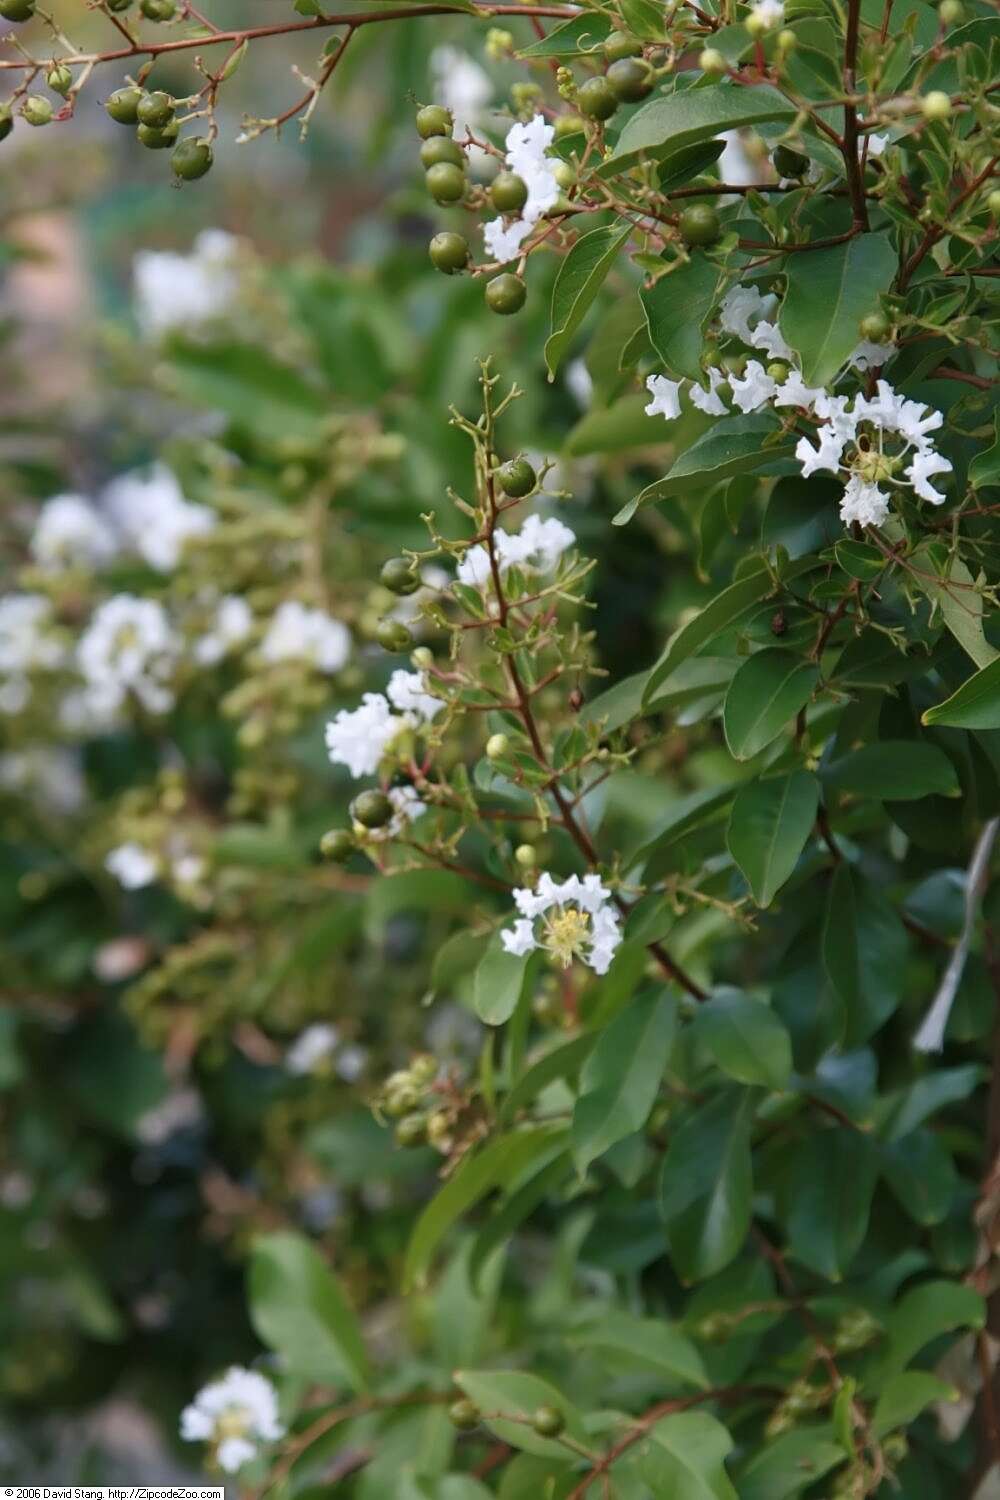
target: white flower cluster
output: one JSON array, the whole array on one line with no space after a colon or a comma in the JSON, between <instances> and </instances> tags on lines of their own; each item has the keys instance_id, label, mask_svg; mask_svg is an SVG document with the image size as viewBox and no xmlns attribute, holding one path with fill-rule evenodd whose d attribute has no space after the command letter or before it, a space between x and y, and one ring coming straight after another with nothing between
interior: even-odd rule
<instances>
[{"instance_id":1,"label":"white flower cluster","mask_svg":"<svg viewBox=\"0 0 1000 1500\"><path fill-rule=\"evenodd\" d=\"M253 612L245 599L238 595L223 595L216 601L209 629L194 641L192 652L194 659L199 665L208 666L216 664L247 639L253 629Z\"/></svg>"},{"instance_id":2,"label":"white flower cluster","mask_svg":"<svg viewBox=\"0 0 1000 1500\"><path fill-rule=\"evenodd\" d=\"M688 392L693 405L710 415L728 415L730 410L718 392L727 383L734 406L747 415L769 405L808 412L817 423L816 446L806 436L799 439L795 452L805 478L819 471L829 471L845 482L839 513L845 524L879 525L887 519L891 495L881 485L900 485L904 479L920 499L939 505L946 498L929 483L934 475L950 472L953 464L933 447L929 434L943 425L943 414L897 393L886 380L878 380L876 397L838 395L806 385L795 367L778 380L757 360L748 361L742 377L713 368L707 372L708 389L691 381ZM731 289L722 305L721 327L777 359L794 358L775 325L764 319L773 299L761 297L758 288L738 286ZM671 420L679 416L681 382L651 374L646 383L652 399L644 410ZM862 370L886 362L894 347L865 343L852 353L850 362Z\"/></svg>"},{"instance_id":3,"label":"white flower cluster","mask_svg":"<svg viewBox=\"0 0 1000 1500\"><path fill-rule=\"evenodd\" d=\"M330 1066L344 1081L353 1082L358 1078L367 1063L367 1054L364 1048L353 1044L342 1045L338 1028L333 1023L315 1022L306 1027L288 1048L285 1055L285 1066L288 1072L296 1076L325 1072Z\"/></svg>"},{"instance_id":4,"label":"white flower cluster","mask_svg":"<svg viewBox=\"0 0 1000 1500\"><path fill-rule=\"evenodd\" d=\"M783 0L754 0L750 12L762 29L770 30L782 24L784 19L784 5Z\"/></svg>"},{"instance_id":5,"label":"white flower cluster","mask_svg":"<svg viewBox=\"0 0 1000 1500\"><path fill-rule=\"evenodd\" d=\"M543 115L537 114L528 123L516 122L508 132L505 143L507 168L521 177L527 185L528 197L518 217L506 225L502 217L495 218L484 226L484 241L486 248L496 261L503 263L513 260L519 253L523 242L543 214L554 205L560 193L556 173L557 164L545 155L554 138L554 127L546 123Z\"/></svg>"},{"instance_id":6,"label":"white flower cluster","mask_svg":"<svg viewBox=\"0 0 1000 1500\"><path fill-rule=\"evenodd\" d=\"M96 722L115 720L131 694L150 713L166 713L174 704L174 693L168 685L180 656L181 643L159 601L121 593L100 604L77 645L76 664L84 683L84 702Z\"/></svg>"},{"instance_id":7,"label":"white flower cluster","mask_svg":"<svg viewBox=\"0 0 1000 1500\"><path fill-rule=\"evenodd\" d=\"M326 727L325 737L330 760L335 764L344 765L355 779L374 774L392 742L403 732L416 730L432 720L442 707L442 702L425 691L421 675L400 669L391 675L385 694L365 693L360 708L350 711L342 709Z\"/></svg>"},{"instance_id":8,"label":"white flower cluster","mask_svg":"<svg viewBox=\"0 0 1000 1500\"><path fill-rule=\"evenodd\" d=\"M0 598L0 714L18 714L26 707L31 695L30 672L34 670L52 670L62 665L66 656L65 648L55 632L52 605L44 595L31 593L16 593Z\"/></svg>"},{"instance_id":9,"label":"white flower cluster","mask_svg":"<svg viewBox=\"0 0 1000 1500\"><path fill-rule=\"evenodd\" d=\"M182 1412L180 1420L180 1434L183 1440L211 1442L218 1465L226 1472L235 1472L256 1456L261 1445L283 1437L284 1429L278 1418L278 1403L274 1387L263 1375L234 1365L222 1378L205 1386Z\"/></svg>"},{"instance_id":10,"label":"white flower cluster","mask_svg":"<svg viewBox=\"0 0 1000 1500\"><path fill-rule=\"evenodd\" d=\"M159 572L169 572L177 566L185 543L191 538L204 535L214 529L216 517L209 508L189 502L184 496L176 477L164 464L156 463L146 472L132 471L118 477L107 486L102 497L102 503L127 545Z\"/></svg>"},{"instance_id":11,"label":"white flower cluster","mask_svg":"<svg viewBox=\"0 0 1000 1500\"><path fill-rule=\"evenodd\" d=\"M128 841L111 850L105 858L105 867L125 890L139 890L153 883L158 878L159 868L156 859L141 845L134 841Z\"/></svg>"},{"instance_id":12,"label":"white flower cluster","mask_svg":"<svg viewBox=\"0 0 1000 1500\"><path fill-rule=\"evenodd\" d=\"M564 552L576 542L575 534L557 518L542 519L536 515L530 515L518 533L509 533L497 530L494 534L493 542L501 575L515 565L527 572L547 573L554 570ZM457 579L461 583L479 587L488 583L492 575L489 552L484 544L475 544L466 552L457 570Z\"/></svg>"},{"instance_id":13,"label":"white flower cluster","mask_svg":"<svg viewBox=\"0 0 1000 1500\"><path fill-rule=\"evenodd\" d=\"M618 914L611 902L611 895L597 875L571 876L558 884L549 872L541 874L535 889L521 888L514 890L513 897L520 916L512 928L501 931L501 942L507 952L521 957L540 947L549 952L559 965L567 969L577 957L600 975L605 974L622 939Z\"/></svg>"},{"instance_id":14,"label":"white flower cluster","mask_svg":"<svg viewBox=\"0 0 1000 1500\"><path fill-rule=\"evenodd\" d=\"M342 623L316 608L310 608L297 600L287 600L280 604L271 621L260 647L261 658L268 664L293 660L306 661L324 673L335 673L345 665L350 655L351 641L350 633Z\"/></svg>"},{"instance_id":15,"label":"white flower cluster","mask_svg":"<svg viewBox=\"0 0 1000 1500\"><path fill-rule=\"evenodd\" d=\"M205 230L197 236L189 256L173 252L141 251L133 261L133 273L137 315L143 331L150 337L158 337L175 328L195 328L224 314L233 303L238 287L236 268L238 241L224 230Z\"/></svg>"},{"instance_id":16,"label":"white flower cluster","mask_svg":"<svg viewBox=\"0 0 1000 1500\"><path fill-rule=\"evenodd\" d=\"M87 788L79 756L71 749L38 743L0 754L0 790L30 797L49 810L68 815L79 811L87 799Z\"/></svg>"},{"instance_id":17,"label":"white flower cluster","mask_svg":"<svg viewBox=\"0 0 1000 1500\"><path fill-rule=\"evenodd\" d=\"M96 508L85 497L68 493L54 496L45 503L40 512L29 544L32 557L38 566L48 573L76 567L99 567L112 559L118 551L118 540L112 528Z\"/></svg>"}]
</instances>

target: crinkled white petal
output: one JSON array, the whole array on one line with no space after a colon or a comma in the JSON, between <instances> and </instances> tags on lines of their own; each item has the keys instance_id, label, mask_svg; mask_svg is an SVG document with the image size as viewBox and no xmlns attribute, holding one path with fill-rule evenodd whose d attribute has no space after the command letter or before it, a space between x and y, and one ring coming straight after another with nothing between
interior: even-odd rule
<instances>
[{"instance_id":1,"label":"crinkled white petal","mask_svg":"<svg viewBox=\"0 0 1000 1500\"><path fill-rule=\"evenodd\" d=\"M693 381L688 388L688 395L693 405L707 415L728 415L729 409L717 393L719 388L727 379L725 372L715 367L711 367L707 370L708 390Z\"/></svg>"},{"instance_id":2,"label":"crinkled white petal","mask_svg":"<svg viewBox=\"0 0 1000 1500\"><path fill-rule=\"evenodd\" d=\"M895 353L896 346L892 343L877 343L863 338L848 358L848 364L862 372L883 366Z\"/></svg>"},{"instance_id":3,"label":"crinkled white petal","mask_svg":"<svg viewBox=\"0 0 1000 1500\"><path fill-rule=\"evenodd\" d=\"M774 397L778 389L776 381L769 375L759 361L749 360L742 378L732 373L728 379L734 403L743 413L748 414L758 410Z\"/></svg>"},{"instance_id":4,"label":"crinkled white petal","mask_svg":"<svg viewBox=\"0 0 1000 1500\"><path fill-rule=\"evenodd\" d=\"M889 495L880 489L878 485L865 481L859 474L852 474L846 486L840 505L840 517L847 524L857 522L863 525L880 525L889 515Z\"/></svg>"},{"instance_id":5,"label":"crinkled white petal","mask_svg":"<svg viewBox=\"0 0 1000 1500\"><path fill-rule=\"evenodd\" d=\"M502 930L500 936L501 943L505 951L516 956L523 956L537 948L532 920L522 918L516 921L512 928Z\"/></svg>"},{"instance_id":6,"label":"crinkled white petal","mask_svg":"<svg viewBox=\"0 0 1000 1500\"><path fill-rule=\"evenodd\" d=\"M724 332L734 335L749 343L751 334L751 320L757 321L769 315L777 305L777 298L771 294L764 296L756 285L746 285L736 284L728 290L720 306L720 324Z\"/></svg>"},{"instance_id":7,"label":"crinkled white petal","mask_svg":"<svg viewBox=\"0 0 1000 1500\"><path fill-rule=\"evenodd\" d=\"M226 1437L219 1445L216 1451L216 1455L220 1468L226 1472L235 1472L256 1456L257 1446L245 1438L235 1437Z\"/></svg>"},{"instance_id":8,"label":"crinkled white petal","mask_svg":"<svg viewBox=\"0 0 1000 1500\"><path fill-rule=\"evenodd\" d=\"M651 374L646 378L646 387L652 399L644 408L645 413L650 416L661 415L667 420L673 420L679 417L681 412L679 397L680 383L661 375Z\"/></svg>"},{"instance_id":9,"label":"crinkled white petal","mask_svg":"<svg viewBox=\"0 0 1000 1500\"><path fill-rule=\"evenodd\" d=\"M533 227L534 221L522 218L507 222L500 216L484 224L483 233L485 248L493 259L500 263L506 263L515 259L520 253L521 246Z\"/></svg>"},{"instance_id":10,"label":"crinkled white petal","mask_svg":"<svg viewBox=\"0 0 1000 1500\"><path fill-rule=\"evenodd\" d=\"M782 360L795 358L795 354L781 334L776 324L762 319L751 332L749 341L752 346L767 352L772 359Z\"/></svg>"},{"instance_id":11,"label":"crinkled white petal","mask_svg":"<svg viewBox=\"0 0 1000 1500\"><path fill-rule=\"evenodd\" d=\"M795 456L800 462L803 476L807 478L816 472L826 470L836 473L839 469L845 442L836 435L831 428L821 427L818 431L819 444L815 446L805 437L800 438L795 449Z\"/></svg>"},{"instance_id":12,"label":"crinkled white petal","mask_svg":"<svg viewBox=\"0 0 1000 1500\"><path fill-rule=\"evenodd\" d=\"M391 674L387 688L387 695L394 707L402 712L412 712L427 723L433 719L443 706L442 700L434 697L425 691L423 677L419 672L408 672L400 668Z\"/></svg>"},{"instance_id":13,"label":"crinkled white petal","mask_svg":"<svg viewBox=\"0 0 1000 1500\"><path fill-rule=\"evenodd\" d=\"M403 730L417 727L416 721L410 714L394 714L384 694L366 693L360 707L352 711L341 710L326 727L325 738L330 760L335 764L343 764L354 778L374 774L389 745Z\"/></svg>"},{"instance_id":14,"label":"crinkled white petal","mask_svg":"<svg viewBox=\"0 0 1000 1500\"><path fill-rule=\"evenodd\" d=\"M912 461L905 472L917 496L933 504L943 504L946 498L928 482L932 476L939 473L948 473L952 471L953 465L949 460L932 448L915 451Z\"/></svg>"}]
</instances>

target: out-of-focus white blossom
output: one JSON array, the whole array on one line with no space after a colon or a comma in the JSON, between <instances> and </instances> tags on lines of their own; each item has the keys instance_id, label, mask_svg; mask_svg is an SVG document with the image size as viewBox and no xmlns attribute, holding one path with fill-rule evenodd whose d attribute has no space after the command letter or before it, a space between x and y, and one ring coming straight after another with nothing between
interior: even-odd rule
<instances>
[{"instance_id":1,"label":"out-of-focus white blossom","mask_svg":"<svg viewBox=\"0 0 1000 1500\"><path fill-rule=\"evenodd\" d=\"M718 168L721 182L735 186L746 186L760 182L762 168L748 153L744 139L740 132L734 129L720 133L720 137L725 143L724 149L719 159Z\"/></svg>"},{"instance_id":2,"label":"out-of-focus white blossom","mask_svg":"<svg viewBox=\"0 0 1000 1500\"><path fill-rule=\"evenodd\" d=\"M350 1043L340 1048L335 1057L335 1072L346 1082L355 1082L364 1072L368 1063L368 1053L366 1049L358 1044Z\"/></svg>"},{"instance_id":3,"label":"out-of-focus white blossom","mask_svg":"<svg viewBox=\"0 0 1000 1500\"><path fill-rule=\"evenodd\" d=\"M97 719L114 717L131 693L149 712L162 713L172 708L175 696L168 685L180 652L180 643L160 602L121 593L100 604L77 646L76 663L85 684L87 701Z\"/></svg>"},{"instance_id":4,"label":"out-of-focus white blossom","mask_svg":"<svg viewBox=\"0 0 1000 1500\"><path fill-rule=\"evenodd\" d=\"M32 557L39 567L52 572L76 568L87 569L101 566L115 556L118 546L114 532L97 510L88 500L77 494L66 493L51 497L41 508L29 544Z\"/></svg>"},{"instance_id":5,"label":"out-of-focus white blossom","mask_svg":"<svg viewBox=\"0 0 1000 1500\"><path fill-rule=\"evenodd\" d=\"M285 1067L289 1073L300 1076L312 1073L330 1060L339 1043L340 1037L336 1026L330 1023L316 1022L306 1027L289 1047L285 1055Z\"/></svg>"},{"instance_id":6,"label":"out-of-focus white blossom","mask_svg":"<svg viewBox=\"0 0 1000 1500\"><path fill-rule=\"evenodd\" d=\"M522 957L538 948L545 949L561 967L568 968L574 959L579 959L601 975L606 973L622 937L618 914L611 900L611 895L597 875L572 876L558 884L549 872L540 875L536 888L516 888L513 893L515 905L520 915L512 927L501 932L501 942L506 952Z\"/></svg>"},{"instance_id":7,"label":"out-of-focus white blossom","mask_svg":"<svg viewBox=\"0 0 1000 1500\"><path fill-rule=\"evenodd\" d=\"M183 1440L211 1443L218 1465L226 1472L235 1472L255 1457L261 1445L283 1437L284 1429L279 1420L277 1398L273 1385L260 1373L234 1366L222 1378L205 1386L181 1413L180 1434Z\"/></svg>"},{"instance_id":8,"label":"out-of-focus white blossom","mask_svg":"<svg viewBox=\"0 0 1000 1500\"><path fill-rule=\"evenodd\" d=\"M65 647L54 632L54 620L51 602L43 594L15 593L0 598L0 713L18 714L26 707L31 695L29 676L33 671L52 671L62 665L66 654Z\"/></svg>"},{"instance_id":9,"label":"out-of-focus white blossom","mask_svg":"<svg viewBox=\"0 0 1000 1500\"><path fill-rule=\"evenodd\" d=\"M214 665L223 659L247 639L253 628L253 612L245 599L238 595L225 595L220 598L215 607L209 629L194 641L191 654L199 665Z\"/></svg>"},{"instance_id":10,"label":"out-of-focus white blossom","mask_svg":"<svg viewBox=\"0 0 1000 1500\"><path fill-rule=\"evenodd\" d=\"M161 572L169 572L177 566L185 544L189 539L207 534L215 527L216 517L209 508L186 501L175 474L163 464L157 462L146 471L131 471L119 476L105 487L102 497L102 504L129 545L152 567Z\"/></svg>"},{"instance_id":11,"label":"out-of-focus white blossom","mask_svg":"<svg viewBox=\"0 0 1000 1500\"><path fill-rule=\"evenodd\" d=\"M413 712L426 721L432 720L442 707L442 701L425 692L423 676L418 672L408 672L400 668L392 673L386 690L388 698L395 708L401 712Z\"/></svg>"},{"instance_id":12,"label":"out-of-focus white blossom","mask_svg":"<svg viewBox=\"0 0 1000 1500\"><path fill-rule=\"evenodd\" d=\"M31 797L51 812L70 814L79 810L86 802L86 785L78 754L70 749L43 744L34 744L22 749L8 751L0 755L0 789Z\"/></svg>"},{"instance_id":13,"label":"out-of-focus white blossom","mask_svg":"<svg viewBox=\"0 0 1000 1500\"><path fill-rule=\"evenodd\" d=\"M200 1094L193 1087L179 1087L170 1090L160 1102L142 1114L136 1122L136 1134L142 1145L153 1146L162 1144L179 1130L192 1128L200 1124L204 1118L204 1106Z\"/></svg>"},{"instance_id":14,"label":"out-of-focus white blossom","mask_svg":"<svg viewBox=\"0 0 1000 1500\"><path fill-rule=\"evenodd\" d=\"M296 600L286 600L279 606L272 619L260 647L261 658L268 663L292 660L306 661L322 672L335 673L345 665L350 655L351 637L345 625L317 608L311 608Z\"/></svg>"},{"instance_id":15,"label":"out-of-focus white blossom","mask_svg":"<svg viewBox=\"0 0 1000 1500\"><path fill-rule=\"evenodd\" d=\"M593 393L593 380L585 362L582 358L577 358L569 363L566 368L564 377L567 388L579 406L585 409L590 405Z\"/></svg>"},{"instance_id":16,"label":"out-of-focus white blossom","mask_svg":"<svg viewBox=\"0 0 1000 1500\"><path fill-rule=\"evenodd\" d=\"M784 23L784 5L783 0L754 0L751 10L752 16L766 29L770 30Z\"/></svg>"},{"instance_id":17,"label":"out-of-focus white blossom","mask_svg":"<svg viewBox=\"0 0 1000 1500\"><path fill-rule=\"evenodd\" d=\"M159 869L157 860L145 849L135 841L128 841L111 850L105 858L105 867L125 890L141 889L153 883L158 877Z\"/></svg>"},{"instance_id":18,"label":"out-of-focus white blossom","mask_svg":"<svg viewBox=\"0 0 1000 1500\"><path fill-rule=\"evenodd\" d=\"M402 731L418 727L418 720L412 714L395 714L383 693L365 693L361 706L352 711L342 710L326 725L325 738L330 760L346 767L355 779L374 774L392 742Z\"/></svg>"},{"instance_id":19,"label":"out-of-focus white blossom","mask_svg":"<svg viewBox=\"0 0 1000 1500\"><path fill-rule=\"evenodd\" d=\"M170 251L142 251L134 257L133 276L137 317L144 333L154 339L175 328L193 329L223 316L230 310L238 289L236 266L238 243L235 237L221 230L205 230L198 235L188 256Z\"/></svg>"}]
</instances>

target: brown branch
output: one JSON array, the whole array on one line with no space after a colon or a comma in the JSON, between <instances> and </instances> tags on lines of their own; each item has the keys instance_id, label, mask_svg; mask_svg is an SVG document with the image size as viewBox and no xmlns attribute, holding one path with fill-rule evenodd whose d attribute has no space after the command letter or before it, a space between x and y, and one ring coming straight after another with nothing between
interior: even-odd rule
<instances>
[{"instance_id":1,"label":"brown branch","mask_svg":"<svg viewBox=\"0 0 1000 1500\"><path fill-rule=\"evenodd\" d=\"M843 145L842 152L845 165L846 178L851 200L854 233L860 233L869 230L869 224L859 149L859 137L857 108L853 98L856 87L857 56L859 43L861 0L848 0L848 6L843 73L845 90L849 97L844 107Z\"/></svg>"}]
</instances>

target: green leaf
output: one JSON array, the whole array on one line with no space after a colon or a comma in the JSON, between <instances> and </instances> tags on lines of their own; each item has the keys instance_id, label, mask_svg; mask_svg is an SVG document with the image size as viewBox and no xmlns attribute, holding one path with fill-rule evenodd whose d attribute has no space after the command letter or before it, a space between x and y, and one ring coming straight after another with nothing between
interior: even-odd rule
<instances>
[{"instance_id":1,"label":"green leaf","mask_svg":"<svg viewBox=\"0 0 1000 1500\"><path fill-rule=\"evenodd\" d=\"M845 1455L842 1446L834 1441L830 1423L799 1427L784 1433L753 1454L738 1476L740 1500L792 1500L833 1468L843 1463Z\"/></svg>"},{"instance_id":2,"label":"green leaf","mask_svg":"<svg viewBox=\"0 0 1000 1500\"><path fill-rule=\"evenodd\" d=\"M555 373L577 329L596 296L621 247L632 232L630 225L623 230L616 224L595 229L581 236L574 244L561 262L553 287L551 310L551 331L545 345L545 361L551 378Z\"/></svg>"},{"instance_id":3,"label":"green leaf","mask_svg":"<svg viewBox=\"0 0 1000 1500\"><path fill-rule=\"evenodd\" d=\"M918 1129L896 1141L883 1145L881 1167L886 1181L900 1205L920 1225L932 1225L940 1222L946 1217L958 1186L958 1178L951 1155L937 1134L930 1130Z\"/></svg>"},{"instance_id":4,"label":"green leaf","mask_svg":"<svg viewBox=\"0 0 1000 1500\"><path fill-rule=\"evenodd\" d=\"M1000 658L997 658L966 680L958 690L947 699L924 712L921 721L927 725L939 725L965 729L982 730L1000 728Z\"/></svg>"},{"instance_id":5,"label":"green leaf","mask_svg":"<svg viewBox=\"0 0 1000 1500\"><path fill-rule=\"evenodd\" d=\"M598 1320L567 1335L571 1346L596 1349L618 1357L615 1361L616 1368L628 1368L634 1365L646 1369L653 1369L672 1382L707 1390L710 1383L701 1355L695 1345L675 1327L661 1319L641 1318L612 1309L601 1314Z\"/></svg>"},{"instance_id":6,"label":"green leaf","mask_svg":"<svg viewBox=\"0 0 1000 1500\"><path fill-rule=\"evenodd\" d=\"M790 1252L804 1265L835 1282L840 1280L864 1241L878 1169L878 1159L874 1141L858 1131L839 1127L817 1132L797 1145L793 1153L789 1191L790 1206L786 1218Z\"/></svg>"},{"instance_id":7,"label":"green leaf","mask_svg":"<svg viewBox=\"0 0 1000 1500\"><path fill-rule=\"evenodd\" d=\"M672 1131L663 1164L660 1188L660 1210L666 1225L670 1254L679 1275L686 1281L702 1280L724 1268L740 1251L750 1225L752 1182L750 1147L750 1125L752 1106L748 1090L725 1091L714 1096Z\"/></svg>"},{"instance_id":8,"label":"green leaf","mask_svg":"<svg viewBox=\"0 0 1000 1500\"><path fill-rule=\"evenodd\" d=\"M638 997L608 1025L585 1063L581 1079L581 1091L574 1110L572 1133L574 1159L581 1173L597 1157L623 1138L642 1128L655 1101L672 1047L676 1028L677 1010L675 998L655 992Z\"/></svg>"},{"instance_id":9,"label":"green leaf","mask_svg":"<svg viewBox=\"0 0 1000 1500\"><path fill-rule=\"evenodd\" d=\"M880 891L857 876L850 866L843 862L837 864L829 889L822 938L822 962L834 991L843 1004L847 1018L846 1044L858 1046L872 1035L896 1009L901 995L902 972L908 949L907 934L895 911Z\"/></svg>"},{"instance_id":10,"label":"green leaf","mask_svg":"<svg viewBox=\"0 0 1000 1500\"><path fill-rule=\"evenodd\" d=\"M785 439L771 446L764 447L764 439L778 431L778 426L772 415L754 415L723 417L681 454L664 477L647 486L613 518L613 525L624 525L639 507L674 495L685 494L695 488L706 488L732 476L758 470L790 454L795 444Z\"/></svg>"},{"instance_id":11,"label":"green leaf","mask_svg":"<svg viewBox=\"0 0 1000 1500\"><path fill-rule=\"evenodd\" d=\"M739 1082L779 1090L786 1088L792 1068L791 1042L788 1032L780 1018L765 1004L733 989L725 989L717 992L699 1006L694 1021L694 1037L709 1053L722 1071Z\"/></svg>"},{"instance_id":12,"label":"green leaf","mask_svg":"<svg viewBox=\"0 0 1000 1500\"><path fill-rule=\"evenodd\" d=\"M497 1115L498 1125L511 1122L519 1110L532 1100L553 1081L570 1076L579 1070L595 1043L596 1032L588 1032L552 1049L525 1070L505 1098Z\"/></svg>"},{"instance_id":13,"label":"green leaf","mask_svg":"<svg viewBox=\"0 0 1000 1500\"><path fill-rule=\"evenodd\" d=\"M900 801L915 800L935 794L957 796L961 792L957 773L951 760L938 746L926 741L886 740L861 746L820 770L824 784L830 791L847 793L869 799Z\"/></svg>"},{"instance_id":14,"label":"green leaf","mask_svg":"<svg viewBox=\"0 0 1000 1500\"><path fill-rule=\"evenodd\" d=\"M919 1370L908 1370L893 1376L879 1394L872 1422L872 1432L875 1437L881 1438L897 1428L909 1426L928 1405L941 1402L951 1402L959 1399L959 1391L930 1372Z\"/></svg>"},{"instance_id":15,"label":"green leaf","mask_svg":"<svg viewBox=\"0 0 1000 1500\"><path fill-rule=\"evenodd\" d=\"M584 705L580 713L579 720L582 726L596 725L602 722L605 732L611 733L642 713L643 699L648 673L644 671L623 679L605 692Z\"/></svg>"},{"instance_id":16,"label":"green leaf","mask_svg":"<svg viewBox=\"0 0 1000 1500\"><path fill-rule=\"evenodd\" d=\"M476 968L474 979L474 1000L476 1012L484 1023L494 1026L503 1024L513 1015L521 995L531 954L518 956L506 952L501 945L499 932L497 932Z\"/></svg>"},{"instance_id":17,"label":"green leaf","mask_svg":"<svg viewBox=\"0 0 1000 1500\"><path fill-rule=\"evenodd\" d=\"M752 781L741 788L733 804L727 834L727 848L747 881L758 906L767 907L792 873L812 831L819 803L819 783L810 772L796 771L787 776Z\"/></svg>"},{"instance_id":18,"label":"green leaf","mask_svg":"<svg viewBox=\"0 0 1000 1500\"><path fill-rule=\"evenodd\" d=\"M346 1382L358 1392L367 1388L369 1373L368 1361L358 1322L337 1281L316 1249L302 1236L289 1232L274 1232L254 1239L248 1277L249 1315L254 1328L262 1342L282 1356L290 1373L328 1386Z\"/></svg>"},{"instance_id":19,"label":"green leaf","mask_svg":"<svg viewBox=\"0 0 1000 1500\"><path fill-rule=\"evenodd\" d=\"M795 107L770 87L740 88L719 84L706 89L686 89L652 99L634 114L623 129L611 158L600 169L601 175L611 176L629 169L645 155L659 158L726 131L767 122L794 119Z\"/></svg>"},{"instance_id":20,"label":"green leaf","mask_svg":"<svg viewBox=\"0 0 1000 1500\"><path fill-rule=\"evenodd\" d=\"M924 1346L944 1334L959 1328L981 1329L985 1323L986 1309L983 1297L971 1287L963 1283L944 1280L934 1280L923 1283L908 1291L891 1311L886 1323L888 1348L870 1382L876 1388L885 1388L891 1375L904 1370Z\"/></svg>"},{"instance_id":21,"label":"green leaf","mask_svg":"<svg viewBox=\"0 0 1000 1500\"><path fill-rule=\"evenodd\" d=\"M714 305L719 279L719 270L705 255L697 255L659 276L652 285L641 289L640 298L647 325L650 341L671 375L702 379L701 357L703 345L702 327Z\"/></svg>"},{"instance_id":22,"label":"green leaf","mask_svg":"<svg viewBox=\"0 0 1000 1500\"><path fill-rule=\"evenodd\" d=\"M995 431L995 440L991 446L977 455L969 465L968 475L970 484L974 489L1000 482L1000 409L994 415Z\"/></svg>"},{"instance_id":23,"label":"green leaf","mask_svg":"<svg viewBox=\"0 0 1000 1500\"><path fill-rule=\"evenodd\" d=\"M404 1268L404 1288L408 1290L422 1283L433 1255L447 1232L460 1217L494 1188L508 1186L540 1157L551 1149L554 1139L568 1134L563 1126L544 1125L495 1137L480 1151L466 1155L457 1170L432 1199L418 1219L408 1246Z\"/></svg>"},{"instance_id":24,"label":"green leaf","mask_svg":"<svg viewBox=\"0 0 1000 1500\"><path fill-rule=\"evenodd\" d=\"M809 700L820 676L817 664L805 662L791 652L777 648L766 648L748 658L735 674L727 692L723 712L723 727L729 751L737 760L747 760L757 754L776 738Z\"/></svg>"},{"instance_id":25,"label":"green leaf","mask_svg":"<svg viewBox=\"0 0 1000 1500\"><path fill-rule=\"evenodd\" d=\"M729 1432L717 1419L702 1411L676 1412L663 1418L649 1431L651 1442L640 1450L637 1465L639 1473L657 1496L676 1496L688 1500L739 1500L725 1469L725 1460L734 1445Z\"/></svg>"},{"instance_id":26,"label":"green leaf","mask_svg":"<svg viewBox=\"0 0 1000 1500\"><path fill-rule=\"evenodd\" d=\"M779 317L780 332L800 357L803 378L810 385L829 385L859 342L859 321L879 308L879 295L887 290L898 267L898 256L886 235L866 233L826 249L790 255L786 261L787 288Z\"/></svg>"},{"instance_id":27,"label":"green leaf","mask_svg":"<svg viewBox=\"0 0 1000 1500\"><path fill-rule=\"evenodd\" d=\"M984 597L969 569L958 555L949 550L942 555L939 543L916 548L912 558L912 570L909 575L915 587L919 588L934 604L949 631L979 668L984 668L997 659L1000 654L986 639L983 626L984 610Z\"/></svg>"},{"instance_id":28,"label":"green leaf","mask_svg":"<svg viewBox=\"0 0 1000 1500\"><path fill-rule=\"evenodd\" d=\"M330 396L304 379L297 369L276 359L258 344L188 342L176 336L167 344L165 368L171 391L207 411L219 411L241 428L282 442L293 436L308 437L317 435L328 415Z\"/></svg>"},{"instance_id":29,"label":"green leaf","mask_svg":"<svg viewBox=\"0 0 1000 1500\"><path fill-rule=\"evenodd\" d=\"M590 53L606 39L611 29L610 21L595 12L588 12L570 19L552 28L548 35L539 40L518 49L517 57L527 59L572 56L582 52Z\"/></svg>"},{"instance_id":30,"label":"green leaf","mask_svg":"<svg viewBox=\"0 0 1000 1500\"><path fill-rule=\"evenodd\" d=\"M475 1371L457 1370L454 1375L455 1384L481 1409L483 1422L497 1438L513 1447L538 1456L562 1459L567 1456L567 1448L555 1440L542 1437L535 1432L530 1421L539 1406L552 1406L564 1415L566 1435L580 1443L586 1443L587 1435L580 1414L562 1393L546 1381L532 1374L512 1371Z\"/></svg>"}]
</instances>

